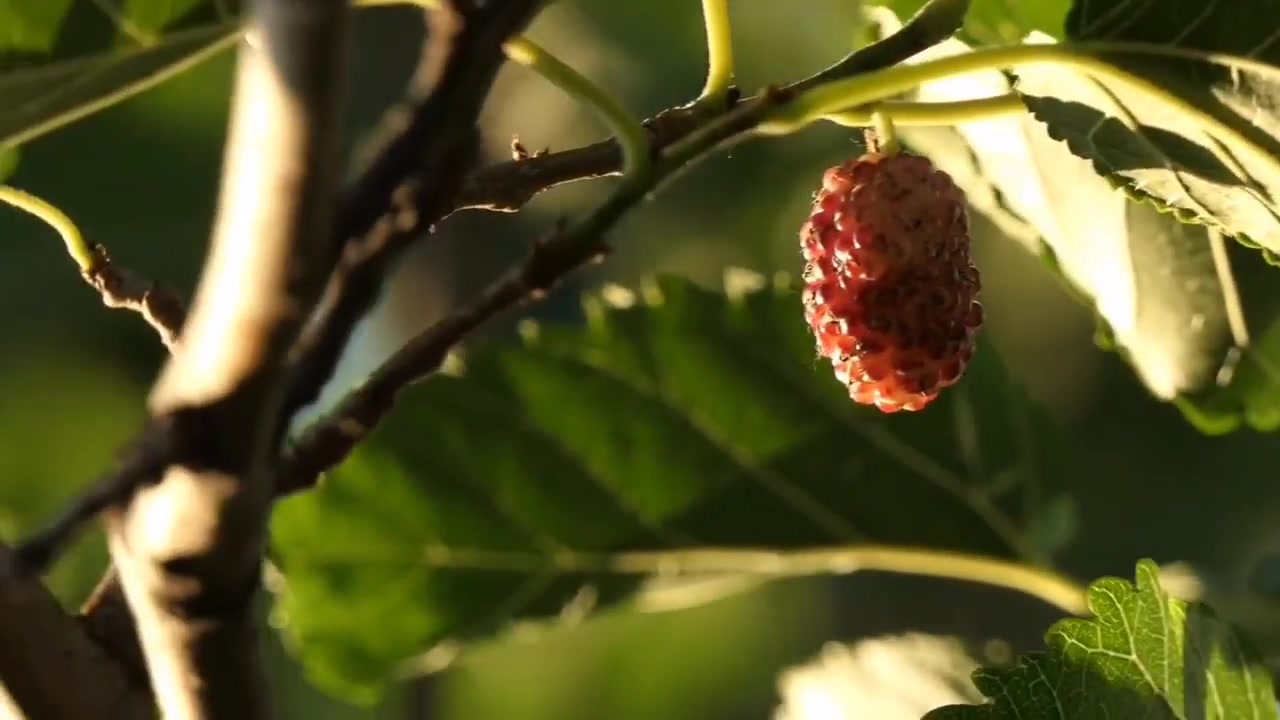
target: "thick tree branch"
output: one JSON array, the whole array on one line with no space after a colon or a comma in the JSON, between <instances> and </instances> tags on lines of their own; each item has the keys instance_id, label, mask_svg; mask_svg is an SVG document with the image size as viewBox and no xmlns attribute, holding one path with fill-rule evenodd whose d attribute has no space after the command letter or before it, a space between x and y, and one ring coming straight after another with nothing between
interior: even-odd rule
<instances>
[{"instance_id":1,"label":"thick tree branch","mask_svg":"<svg viewBox=\"0 0 1280 720\"><path fill-rule=\"evenodd\" d=\"M175 414L173 433L182 453L158 484L138 488L130 502L106 515L110 550L137 625L157 703L166 716L178 718L256 718L272 714L253 607L271 497L275 452L271 434L281 414L287 354L326 277L323 239L331 226L337 155L338 105L348 6L343 0L256 0L240 50L219 213L210 252L182 341L153 389L150 404L155 415Z\"/></svg>"}]
</instances>

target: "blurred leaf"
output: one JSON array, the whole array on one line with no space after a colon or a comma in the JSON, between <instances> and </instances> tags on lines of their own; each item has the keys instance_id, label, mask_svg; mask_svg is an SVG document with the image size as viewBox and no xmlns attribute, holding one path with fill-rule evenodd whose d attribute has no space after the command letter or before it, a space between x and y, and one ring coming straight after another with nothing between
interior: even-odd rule
<instances>
[{"instance_id":1,"label":"blurred leaf","mask_svg":"<svg viewBox=\"0 0 1280 720\"><path fill-rule=\"evenodd\" d=\"M1071 7L1071 0L1036 0L1030 3L1023 0L972 0L962 33L967 39L979 44L999 44L1017 42L1030 32L1039 31L1055 37L1061 37L1065 20ZM885 8L904 19L914 14L926 4L929 0L889 0L870 3L870 9Z\"/></svg>"},{"instance_id":2,"label":"blurred leaf","mask_svg":"<svg viewBox=\"0 0 1280 720\"><path fill-rule=\"evenodd\" d=\"M1032 518L1028 528L1028 544L1037 551L1038 557L1051 558L1067 545L1076 535L1079 524L1078 507L1074 498L1066 494L1058 494L1045 502L1037 515Z\"/></svg>"},{"instance_id":3,"label":"blurred leaf","mask_svg":"<svg viewBox=\"0 0 1280 720\"><path fill-rule=\"evenodd\" d=\"M145 415L144 394L126 375L82 352L29 351L0 359L0 447L0 509L7 540L13 541L19 533L30 532L50 520L59 509L115 460L116 453ZM65 601L75 601L87 592L100 575L107 555L99 535L92 533L78 543L75 551L56 564L48 584Z\"/></svg>"},{"instance_id":4,"label":"blurred leaf","mask_svg":"<svg viewBox=\"0 0 1280 720\"><path fill-rule=\"evenodd\" d=\"M11 0L0 4L0 103L0 149L15 146L134 95L228 47L235 40L240 0Z\"/></svg>"},{"instance_id":5,"label":"blurred leaf","mask_svg":"<svg viewBox=\"0 0 1280 720\"><path fill-rule=\"evenodd\" d=\"M281 503L273 519L274 547L286 577L280 601L283 620L318 686L366 701L399 665L443 642L490 634L511 618L575 615L630 594L644 574L679 572L688 559L681 551L713 548L772 549L835 547L864 542L933 546L1004 555L1024 554L1018 516L1025 504L1024 488L995 488L993 480L1013 472L1029 486L1063 471L1065 456L1049 421L1007 378L994 349L982 344L965 379L924 412L889 416L853 404L826 366L817 363L795 288L766 288L762 277L731 273L728 297L673 278L649 284L638 295L613 285L586 301L586 327L527 326L523 346L495 346L475 351L461 377L435 376L409 393L389 422L316 490ZM787 562L772 555L768 569L733 553L721 572L788 574Z\"/></svg>"},{"instance_id":6,"label":"blurred leaf","mask_svg":"<svg viewBox=\"0 0 1280 720\"><path fill-rule=\"evenodd\" d=\"M993 701L983 706L952 705L927 714L924 720L960 720L994 718L1056 717L1077 720L1106 720L1116 718L1177 718L1181 720L1224 720L1273 719L1279 717L1269 672L1253 652L1205 605L1172 599L1159 585L1159 566L1146 559L1137 565L1137 585L1115 578L1105 578L1091 585L1087 598L1095 618L1061 620L1047 634L1048 651L1021 657L1016 667L1005 670L980 669L972 676L976 686Z\"/></svg>"},{"instance_id":7,"label":"blurred leaf","mask_svg":"<svg viewBox=\"0 0 1280 720\"><path fill-rule=\"evenodd\" d=\"M1077 2L1066 24L1068 39L1119 41L1165 45L1168 51L1149 46L1148 50L1089 51L1093 56L1150 85L1149 90L1109 78L1087 77L1076 70L1044 66L1019 71L1019 88L1035 116L1046 124L1052 137L1066 141L1071 150L1135 198L1154 200L1159 207L1175 209L1177 215L1257 244L1273 254L1280 251L1280 115L1276 111L1280 95L1280 46L1273 35L1280 16L1274 3L1261 0L1204 3L1200 0L1168 0L1125 4Z\"/></svg>"},{"instance_id":8,"label":"blurred leaf","mask_svg":"<svg viewBox=\"0 0 1280 720\"><path fill-rule=\"evenodd\" d=\"M813 660L784 672L778 682L782 703L772 720L856 720L862 718L878 720L919 720L922 714L942 705L953 703L981 702L982 697L969 678L978 665L962 640L910 632L903 635L875 637L848 644L831 643Z\"/></svg>"},{"instance_id":9,"label":"blurred leaf","mask_svg":"<svg viewBox=\"0 0 1280 720\"><path fill-rule=\"evenodd\" d=\"M1186 224L1144 202L1131 200L1096 173L1090 162L1073 155L1065 144L1051 138L1042 123L1025 116L992 119L951 128L901 128L903 139L948 172L966 191L972 204L1015 239L1050 262L1086 304L1094 308L1110 342L1126 357L1150 391L1162 400L1174 400L1201 430L1220 434L1246 423L1262 431L1280 427L1280 348L1280 313L1274 271L1257 272L1261 262L1232 248L1220 266L1203 225ZM927 83L915 95L921 101L948 101L997 95L1011 90L1007 77L994 71ZM1033 68L1020 74L1019 89L1042 87L1062 92L1087 81L1069 74ZM1241 356L1229 319L1237 308L1257 337ZM970 50L968 45L951 39L917 56L917 61ZM901 27L896 17L875 16L885 32ZM1223 285L1222 271L1234 276L1235 286Z\"/></svg>"}]
</instances>

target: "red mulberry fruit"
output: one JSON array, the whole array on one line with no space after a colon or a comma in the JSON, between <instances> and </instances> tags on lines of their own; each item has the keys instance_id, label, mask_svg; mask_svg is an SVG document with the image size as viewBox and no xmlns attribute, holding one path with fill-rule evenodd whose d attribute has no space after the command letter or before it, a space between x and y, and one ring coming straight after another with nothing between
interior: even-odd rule
<instances>
[{"instance_id":1,"label":"red mulberry fruit","mask_svg":"<svg viewBox=\"0 0 1280 720\"><path fill-rule=\"evenodd\" d=\"M983 317L979 272L971 260L969 227L964 195L949 176L923 157L905 153L885 154L874 151L826 171L809 218L799 232L805 261L804 315L815 336L818 353L831 361L837 378L847 386L852 400L889 412L921 410L963 375L971 358Z\"/></svg>"}]
</instances>

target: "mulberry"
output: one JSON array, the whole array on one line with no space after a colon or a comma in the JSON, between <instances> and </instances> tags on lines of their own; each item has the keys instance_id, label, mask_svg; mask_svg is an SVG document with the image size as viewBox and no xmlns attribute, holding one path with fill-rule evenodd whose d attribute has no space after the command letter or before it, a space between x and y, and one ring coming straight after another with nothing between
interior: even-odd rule
<instances>
[{"instance_id":1,"label":"mulberry","mask_svg":"<svg viewBox=\"0 0 1280 720\"><path fill-rule=\"evenodd\" d=\"M805 261L803 300L806 320L815 336L818 353L831 361L837 379L847 386L852 400L890 412L921 410L962 376L970 362L984 314L979 299L981 279L970 255L970 235L964 194L946 173L934 167L928 158L906 153L887 154L874 151L826 171L809 218L799 233Z\"/></svg>"}]
</instances>

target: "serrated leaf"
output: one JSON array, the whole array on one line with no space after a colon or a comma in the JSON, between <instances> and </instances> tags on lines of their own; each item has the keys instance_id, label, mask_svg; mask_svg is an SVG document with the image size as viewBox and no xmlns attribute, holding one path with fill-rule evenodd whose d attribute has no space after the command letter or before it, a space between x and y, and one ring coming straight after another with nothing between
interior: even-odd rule
<instances>
[{"instance_id":1,"label":"serrated leaf","mask_svg":"<svg viewBox=\"0 0 1280 720\"><path fill-rule=\"evenodd\" d=\"M987 119L950 128L900 128L903 140L947 171L966 192L972 205L1031 251L1042 255L1098 316L1112 345L1124 354L1146 386L1160 399L1176 400L1187 416L1205 432L1224 433L1246 422L1262 431L1280 427L1280 375L1268 369L1279 366L1280 342L1280 310L1273 277L1256 258L1231 248L1223 264L1216 258L1204 227L1185 224L1145 203L1126 198L1095 172L1089 161L1073 155L1064 144L1050 138L1043 124L1028 116ZM914 95L921 101L954 101L999 95L1012 89L1004 74L992 71L929 82ZM1230 319L1237 311L1257 336L1247 348L1238 348ZM953 38L919 55L915 61L971 50L968 45ZM902 26L891 14L878 14L874 18L886 33ZM1067 76L1056 79L1060 87L1088 80ZM1034 68L1021 79L1049 82ZM1235 280L1234 286L1223 284L1224 268ZM1033 35L1030 41L1045 42L1045 36Z\"/></svg>"},{"instance_id":2,"label":"serrated leaf","mask_svg":"<svg viewBox=\"0 0 1280 720\"><path fill-rule=\"evenodd\" d=\"M1020 553L1020 488L987 491L994 479L1012 470L1030 483L1063 471L1066 462L1052 425L1007 378L994 349L982 344L965 379L922 413L887 416L856 406L815 355L795 287L774 288L757 281L727 283L728 297L670 277L636 292L613 287L588 300L585 327L543 326L526 330L524 345L497 344L475 350L459 377L437 375L410 391L374 437L315 491L282 502L273 520L274 547L286 577L278 608L312 678L321 688L367 701L402 664L447 641L483 637L515 618L548 618L584 591L602 605L625 597L647 573L777 574L842 570L843 564L796 570L774 550L843 547L861 542L925 545L1004 555ZM689 562L711 557L714 567Z\"/></svg>"},{"instance_id":3,"label":"serrated leaf","mask_svg":"<svg viewBox=\"0 0 1280 720\"><path fill-rule=\"evenodd\" d=\"M1135 584L1115 577L1096 581L1088 591L1088 605L1095 618L1061 620L1046 634L1047 652L1023 656L1012 669L981 669L973 675L974 684L992 701L982 706L954 705L931 711L923 720L978 720L1000 718L1064 718L1088 720L1175 718L1182 720L1272 720L1279 717L1269 672L1256 653L1205 605L1174 600L1159 584L1159 567L1149 559L1138 562Z\"/></svg>"},{"instance_id":4,"label":"serrated leaf","mask_svg":"<svg viewBox=\"0 0 1280 720\"><path fill-rule=\"evenodd\" d=\"M0 105L0 150L17 145L136 94L231 45L237 35L239 0L7 0L0 7Z\"/></svg>"},{"instance_id":5,"label":"serrated leaf","mask_svg":"<svg viewBox=\"0 0 1280 720\"><path fill-rule=\"evenodd\" d=\"M1127 79L1062 67L1019 68L1020 89L1034 115L1047 125L1051 136L1066 141L1073 152L1092 161L1096 169L1136 197L1150 199L1186 218L1258 244L1273 254L1280 251L1280 116L1276 112L1280 91L1280 44L1275 42L1276 7L1269 2L1204 2L1197 0L1121 3L1077 2L1067 20L1066 37L1070 40L1130 43L1129 48L1079 50L1124 73Z\"/></svg>"}]
</instances>

